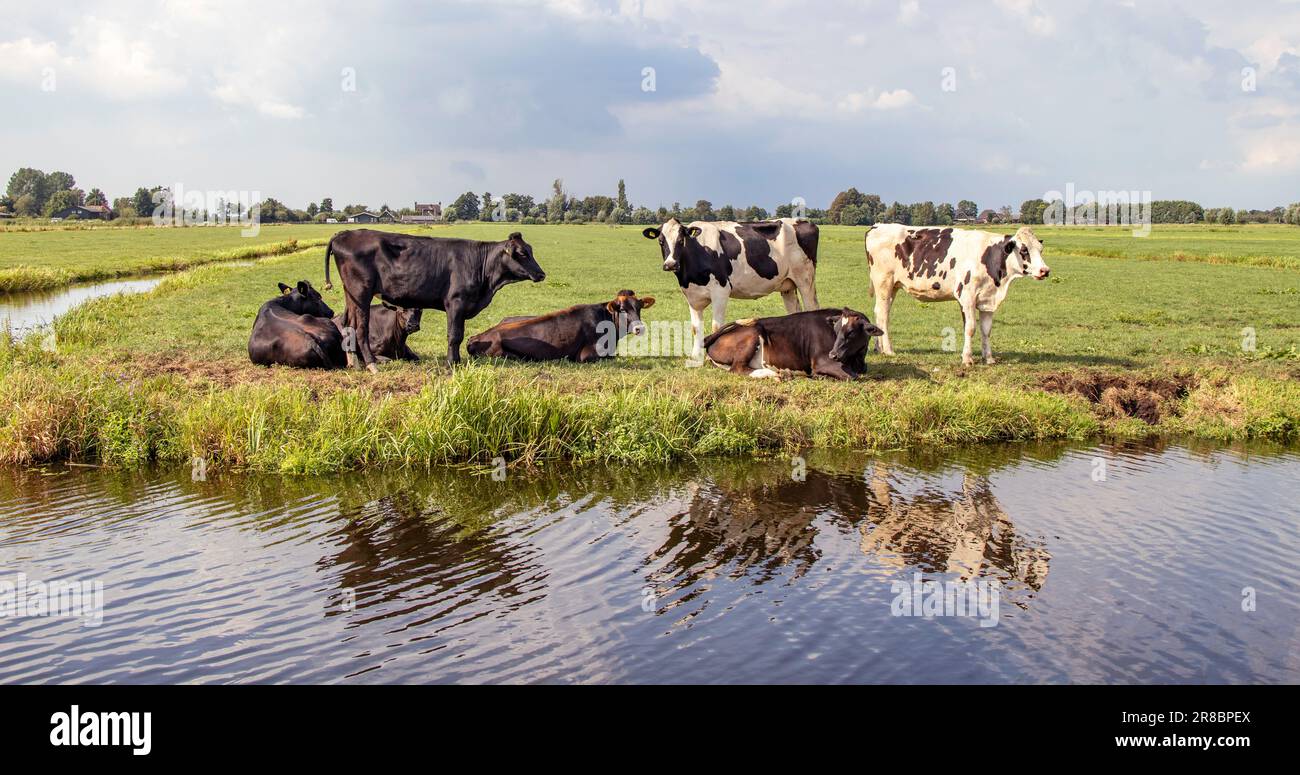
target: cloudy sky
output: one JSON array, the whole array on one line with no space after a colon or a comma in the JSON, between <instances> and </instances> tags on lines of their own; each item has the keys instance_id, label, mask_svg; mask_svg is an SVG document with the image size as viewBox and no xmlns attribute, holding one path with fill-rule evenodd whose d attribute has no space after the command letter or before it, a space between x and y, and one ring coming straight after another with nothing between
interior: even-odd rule
<instances>
[{"instance_id":1,"label":"cloudy sky","mask_svg":"<svg viewBox=\"0 0 1300 775\"><path fill-rule=\"evenodd\" d=\"M1010 206L1052 190L1150 190L1155 198L1191 198L1209 206L1266 207L1300 201L1300 2L998 0L987 4L922 0L751 0L733 5L692 0L499 0L361 3L174 0L42 3L9 1L0 28L0 173L24 166L72 171L81 186L123 196L141 185L182 183L188 189L259 191L298 207L330 195L338 205L449 201L464 190L544 194L557 176L577 194L608 193L622 176L634 203L652 206L697 200L771 207L798 196L819 207L848 185L903 201L974 199L983 207Z\"/></svg>"}]
</instances>

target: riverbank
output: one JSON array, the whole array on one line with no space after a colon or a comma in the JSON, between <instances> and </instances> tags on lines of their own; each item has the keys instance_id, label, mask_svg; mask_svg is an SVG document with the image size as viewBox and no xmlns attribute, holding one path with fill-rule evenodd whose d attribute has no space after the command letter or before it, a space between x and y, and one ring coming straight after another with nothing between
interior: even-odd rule
<instances>
[{"instance_id":1,"label":"riverbank","mask_svg":"<svg viewBox=\"0 0 1300 775\"><path fill-rule=\"evenodd\" d=\"M995 366L960 366L959 312L951 304L921 305L904 296L895 305L894 330L899 356L868 358L869 378L849 385L801 378L777 382L740 379L712 368L686 369L681 352L666 351L594 365L478 363L449 373L440 360L445 348L445 317L431 311L410 344L426 361L384 364L379 374L266 369L248 364L245 343L258 307L284 282L323 281L322 247L271 256L255 263L210 265L176 273L145 294L97 299L58 319L51 336L4 344L0 357L0 464L27 465L64 460L130 467L155 462L186 465L197 456L213 466L291 473L506 460L517 466L565 459L635 464L723 455L782 455L810 447L878 450L1004 441L1150 436L1294 442L1300 437L1300 279L1293 270L1216 263L1104 258L1049 252L1053 278L1046 282L1018 281L994 322ZM657 343L660 324L680 333L687 325L686 305L652 245L631 228L534 226L523 229L549 279L507 286L466 332L473 335L505 317L609 298L622 287L660 301L645 317ZM817 280L822 304L873 311L857 228L823 228ZM728 317L780 314L779 299L733 302ZM475 224L455 227L454 236L502 238L511 225ZM344 307L338 286L324 297L338 311Z\"/></svg>"}]
</instances>

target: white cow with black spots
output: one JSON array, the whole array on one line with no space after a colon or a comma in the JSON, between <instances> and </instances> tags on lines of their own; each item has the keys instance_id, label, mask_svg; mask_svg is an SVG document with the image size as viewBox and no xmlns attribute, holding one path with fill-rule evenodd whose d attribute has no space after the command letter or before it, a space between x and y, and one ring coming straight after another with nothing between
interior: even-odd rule
<instances>
[{"instance_id":1,"label":"white cow with black spots","mask_svg":"<svg viewBox=\"0 0 1300 775\"><path fill-rule=\"evenodd\" d=\"M703 312L712 304L713 331L720 329L726 321L726 308L729 298L756 299L779 291L788 313L798 312L802 309L818 309L815 285L818 227L809 221L791 218L748 223L695 221L685 226L674 218L660 226L645 229L642 235L660 243L664 271L674 273L689 306L694 340L692 360L703 362Z\"/></svg>"},{"instance_id":2,"label":"white cow with black spots","mask_svg":"<svg viewBox=\"0 0 1300 775\"><path fill-rule=\"evenodd\" d=\"M890 327L890 311L895 294L901 288L922 302L957 300L963 313L964 329L963 365L973 365L972 346L977 313L981 329L983 358L986 364L994 364L990 341L993 315L1005 298L1012 280L1025 276L1041 280L1047 278L1050 270L1042 258L1042 243L1028 227L1022 227L1012 236L983 231L942 228L913 228L898 224L877 224L866 233L865 244L875 302L875 323L884 332L877 345L883 354L893 355Z\"/></svg>"}]
</instances>

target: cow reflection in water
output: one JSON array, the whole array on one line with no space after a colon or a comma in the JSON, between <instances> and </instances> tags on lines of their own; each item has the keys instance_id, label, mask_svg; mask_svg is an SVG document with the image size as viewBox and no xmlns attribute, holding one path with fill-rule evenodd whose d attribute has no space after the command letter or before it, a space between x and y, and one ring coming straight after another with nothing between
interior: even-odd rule
<instances>
[{"instance_id":1,"label":"cow reflection in water","mask_svg":"<svg viewBox=\"0 0 1300 775\"><path fill-rule=\"evenodd\" d=\"M783 572L799 578L822 558L816 542L820 530L835 528L861 531L861 551L881 565L924 572L957 574L964 580L993 577L1006 584L1038 591L1046 577L1051 556L1042 546L1022 538L992 493L987 476L963 471L959 490L944 489L929 478L916 494L904 494L901 485L920 476L909 468L894 474L884 463L877 463L866 473L829 473L809 468L804 481L795 481L788 466L738 469L735 477L725 471L700 484L688 484L689 505L671 524L670 534L654 556L670 560L660 573L662 580L677 587L725 574L748 577L760 584Z\"/></svg>"},{"instance_id":2,"label":"cow reflection in water","mask_svg":"<svg viewBox=\"0 0 1300 775\"><path fill-rule=\"evenodd\" d=\"M1005 583L1018 582L1035 591L1040 589L1047 575L1050 555L1042 546L1031 543L1016 532L1008 516L993 494L987 477L964 471L959 492L946 492L936 488L926 488L911 496L902 496L885 465L875 465L867 477L871 503L862 530L861 550L882 562L901 568L911 567L924 572L958 574L963 581L992 576Z\"/></svg>"}]
</instances>

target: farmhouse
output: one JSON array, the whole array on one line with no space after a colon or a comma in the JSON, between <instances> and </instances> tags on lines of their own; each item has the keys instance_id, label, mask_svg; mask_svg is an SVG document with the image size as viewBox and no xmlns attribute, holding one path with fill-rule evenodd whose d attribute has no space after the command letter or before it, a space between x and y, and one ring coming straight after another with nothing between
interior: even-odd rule
<instances>
[{"instance_id":1,"label":"farmhouse","mask_svg":"<svg viewBox=\"0 0 1300 775\"><path fill-rule=\"evenodd\" d=\"M441 203L424 203L414 202L415 215L405 215L400 218L402 223L414 224L439 222L443 219Z\"/></svg>"},{"instance_id":2,"label":"farmhouse","mask_svg":"<svg viewBox=\"0 0 1300 775\"><path fill-rule=\"evenodd\" d=\"M356 214L348 218L348 223L394 223L398 221L397 216L385 206L378 213L367 210Z\"/></svg>"},{"instance_id":3,"label":"farmhouse","mask_svg":"<svg viewBox=\"0 0 1300 775\"><path fill-rule=\"evenodd\" d=\"M53 213L50 218L59 220L75 217L79 219L100 219L107 220L111 218L111 211L109 207L102 205L73 205Z\"/></svg>"}]
</instances>

